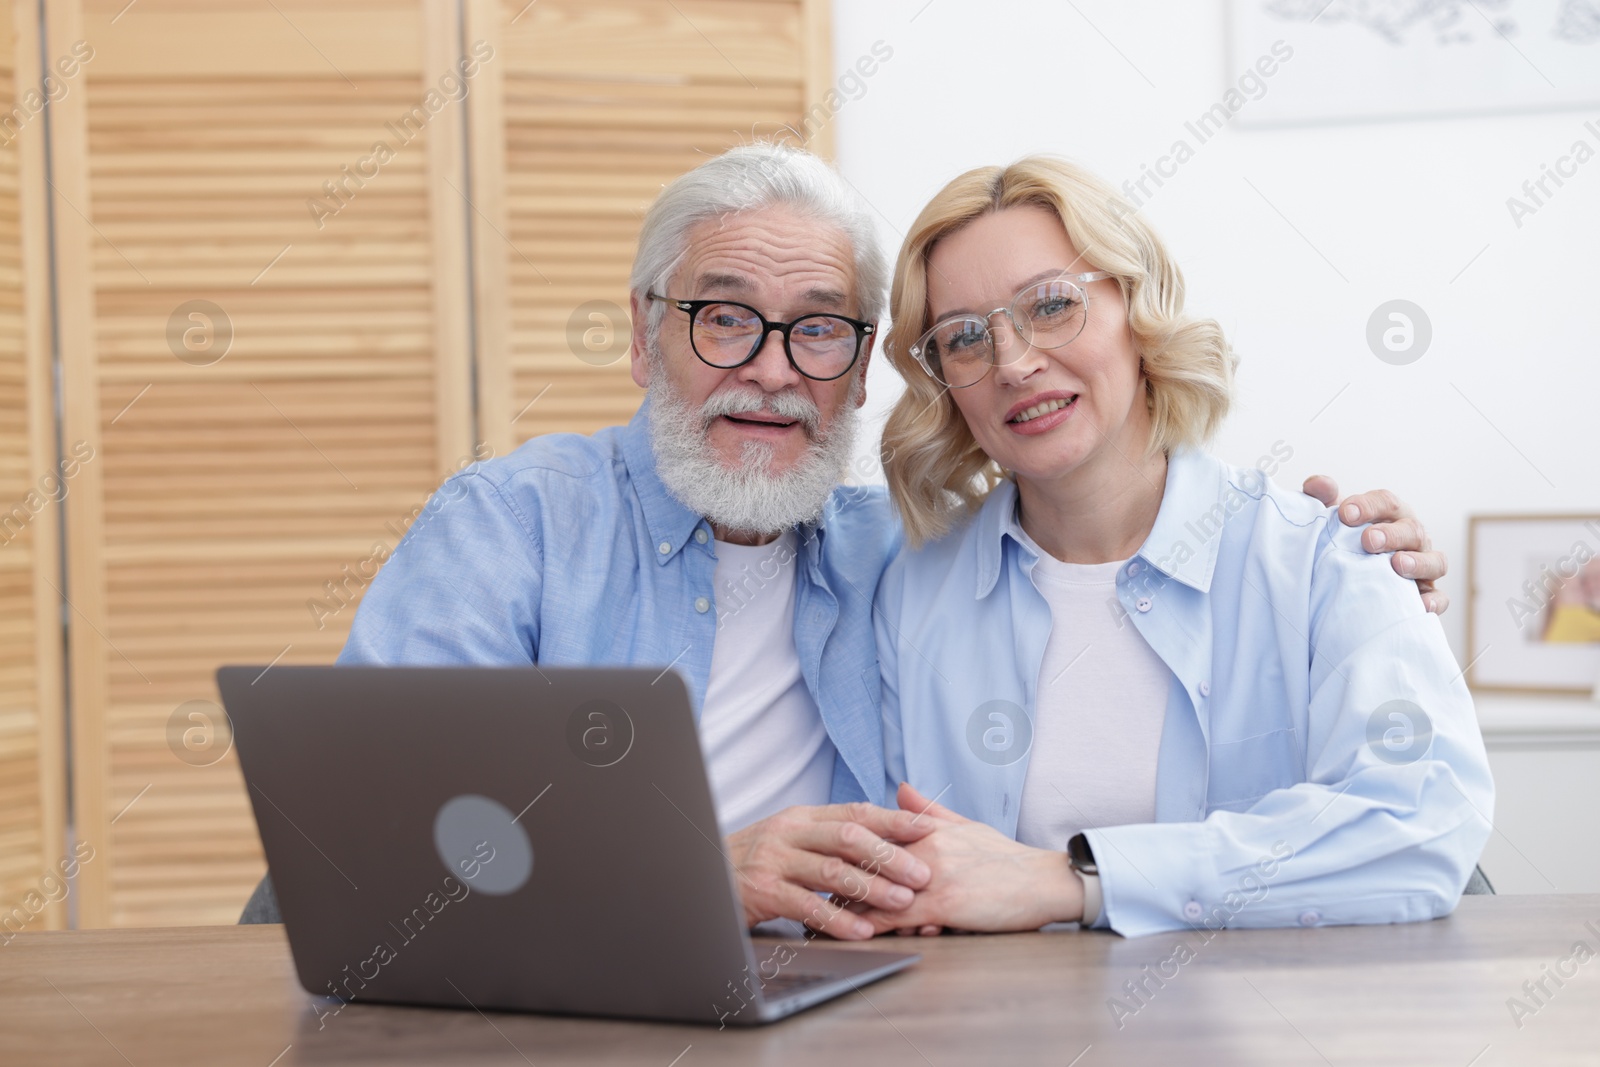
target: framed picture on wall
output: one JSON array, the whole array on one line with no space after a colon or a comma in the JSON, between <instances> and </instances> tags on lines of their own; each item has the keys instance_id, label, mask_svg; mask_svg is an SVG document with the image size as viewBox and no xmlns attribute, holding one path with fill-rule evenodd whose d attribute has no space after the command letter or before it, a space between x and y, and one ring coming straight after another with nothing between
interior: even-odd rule
<instances>
[{"instance_id":1,"label":"framed picture on wall","mask_svg":"<svg viewBox=\"0 0 1600 1067\"><path fill-rule=\"evenodd\" d=\"M1237 108L1237 125L1252 126L1415 118L1434 115L1584 108L1600 102L1600 0L1232 0L1230 7L1230 71L1235 76L1267 55L1271 78L1251 78L1242 91L1250 97ZM1600 127L1591 130L1575 120L1571 133L1594 147Z\"/></svg>"},{"instance_id":2,"label":"framed picture on wall","mask_svg":"<svg viewBox=\"0 0 1600 1067\"><path fill-rule=\"evenodd\" d=\"M1469 552L1468 683L1475 690L1600 695L1600 515L1560 515L1474 516L1469 519Z\"/></svg>"}]
</instances>

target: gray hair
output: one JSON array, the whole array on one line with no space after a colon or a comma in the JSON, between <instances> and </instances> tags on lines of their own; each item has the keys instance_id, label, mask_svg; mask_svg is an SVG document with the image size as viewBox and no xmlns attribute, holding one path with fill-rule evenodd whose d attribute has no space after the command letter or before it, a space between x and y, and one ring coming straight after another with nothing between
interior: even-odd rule
<instances>
[{"instance_id":1,"label":"gray hair","mask_svg":"<svg viewBox=\"0 0 1600 1067\"><path fill-rule=\"evenodd\" d=\"M689 231L702 221L776 205L787 205L845 232L854 253L858 316L874 323L883 315L888 277L888 264L877 242L870 214L860 196L828 163L808 151L770 142L758 142L735 147L668 183L644 217L629 287L642 303L647 292L664 293L672 274L687 252ZM652 349L667 307L661 302L651 302L646 316L645 335Z\"/></svg>"}]
</instances>

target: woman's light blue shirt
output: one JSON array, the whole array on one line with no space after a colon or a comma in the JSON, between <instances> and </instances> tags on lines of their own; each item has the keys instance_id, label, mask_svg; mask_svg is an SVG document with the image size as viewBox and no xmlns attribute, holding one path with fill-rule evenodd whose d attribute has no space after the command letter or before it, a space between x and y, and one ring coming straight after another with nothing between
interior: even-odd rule
<instances>
[{"instance_id":1,"label":"woman's light blue shirt","mask_svg":"<svg viewBox=\"0 0 1600 1067\"><path fill-rule=\"evenodd\" d=\"M1139 632L1170 671L1171 684L1158 760L1156 823L1089 830L1104 897L1099 924L1131 937L1179 928L1397 922L1439 917L1452 911L1491 831L1493 786L1473 704L1437 619L1425 611L1413 583L1394 574L1387 556L1365 553L1354 530L1309 497L1273 486L1258 470L1233 468L1199 451L1172 455L1158 517L1142 549L1118 572L1116 600L1106 608ZM1020 539L1014 482L998 486L975 516L943 539L899 556L884 573L876 599L888 797L902 780L957 811L1015 837L1043 653L1052 626L1049 606L1032 581L1035 556Z\"/></svg>"}]
</instances>

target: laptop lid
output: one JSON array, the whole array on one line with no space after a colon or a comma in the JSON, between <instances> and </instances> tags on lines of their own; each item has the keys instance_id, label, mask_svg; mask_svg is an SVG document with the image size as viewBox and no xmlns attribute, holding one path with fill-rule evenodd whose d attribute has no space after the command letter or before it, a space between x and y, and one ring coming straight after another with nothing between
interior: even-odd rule
<instances>
[{"instance_id":1,"label":"laptop lid","mask_svg":"<svg viewBox=\"0 0 1600 1067\"><path fill-rule=\"evenodd\" d=\"M674 672L634 668L229 666L217 673L301 983L310 992L340 999L705 1021L752 963L684 683Z\"/></svg>"}]
</instances>

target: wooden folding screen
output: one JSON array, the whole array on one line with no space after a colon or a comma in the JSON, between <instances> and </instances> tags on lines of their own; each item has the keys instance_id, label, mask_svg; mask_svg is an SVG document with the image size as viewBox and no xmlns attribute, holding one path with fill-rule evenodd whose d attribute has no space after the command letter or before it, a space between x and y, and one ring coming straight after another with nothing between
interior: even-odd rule
<instances>
[{"instance_id":1,"label":"wooden folding screen","mask_svg":"<svg viewBox=\"0 0 1600 1067\"><path fill-rule=\"evenodd\" d=\"M626 279L641 214L663 184L726 146L767 135L830 151L828 0L49 0L42 28L35 0L13 0L16 25L0 31L0 79L22 103L0 123L0 522L14 502L29 516L0 538L0 687L0 919L77 849L76 911L79 926L232 922L264 865L212 676L219 664L331 662L342 645L363 589L430 493L448 473L488 450L500 454L537 432L592 429L627 419L640 398L627 373ZM61 926L67 909L46 898L29 927ZM22 96L50 73L48 111ZM71 839L65 826L65 761L71 770ZM63 739L63 681L70 697L70 737ZM29 497L40 484L65 501Z\"/></svg>"},{"instance_id":2,"label":"wooden folding screen","mask_svg":"<svg viewBox=\"0 0 1600 1067\"><path fill-rule=\"evenodd\" d=\"M58 463L51 385L43 114L48 91L40 72L36 0L17 0L0 9L0 150L0 614L0 828L0 943L22 930L54 929L64 925L71 874L78 869L64 852L65 770L63 743L58 539L61 495L77 491ZM58 72L52 72L51 92L64 84Z\"/></svg>"},{"instance_id":3,"label":"wooden folding screen","mask_svg":"<svg viewBox=\"0 0 1600 1067\"><path fill-rule=\"evenodd\" d=\"M438 482L472 453L462 94L477 87L459 68L458 10L446 0L50 0L50 54L84 41L93 51L67 96L52 106L64 438L93 448L67 503L75 830L99 850L80 875L81 926L231 922L265 866L212 679L218 664L328 662L339 652L367 578Z\"/></svg>"},{"instance_id":4,"label":"wooden folding screen","mask_svg":"<svg viewBox=\"0 0 1600 1067\"><path fill-rule=\"evenodd\" d=\"M489 42L496 52L485 93L473 109L474 253L477 270L479 433L502 450L542 432L587 431L628 420L642 396L628 374L627 280L640 218L663 184L727 147L759 137L779 137L830 155L833 109L827 0L468 0L467 39Z\"/></svg>"}]
</instances>

